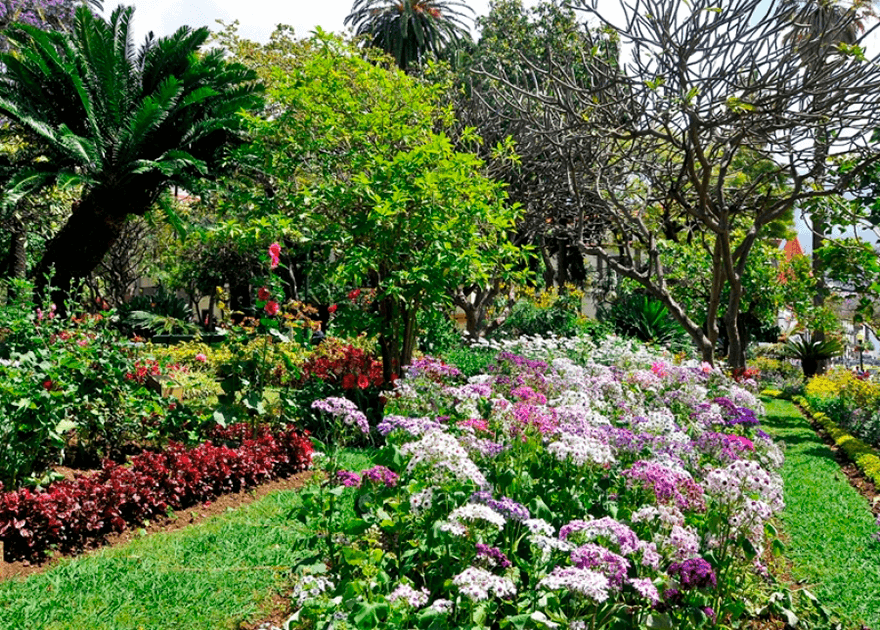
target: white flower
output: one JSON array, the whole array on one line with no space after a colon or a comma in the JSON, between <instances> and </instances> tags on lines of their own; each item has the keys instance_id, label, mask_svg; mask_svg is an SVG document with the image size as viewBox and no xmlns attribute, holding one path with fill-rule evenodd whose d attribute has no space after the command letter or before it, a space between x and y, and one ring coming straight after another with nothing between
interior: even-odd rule
<instances>
[{"instance_id":1,"label":"white flower","mask_svg":"<svg viewBox=\"0 0 880 630\"><path fill-rule=\"evenodd\" d=\"M417 591L407 584L399 584L387 597L388 601L393 602L401 599L414 608L418 609L426 605L430 595L429 591L424 588Z\"/></svg>"},{"instance_id":2,"label":"white flower","mask_svg":"<svg viewBox=\"0 0 880 630\"><path fill-rule=\"evenodd\" d=\"M508 598L516 594L516 587L509 579L497 576L481 568L475 567L470 567L453 579L453 584L459 587L461 593L473 601L485 601L492 595L501 598Z\"/></svg>"}]
</instances>

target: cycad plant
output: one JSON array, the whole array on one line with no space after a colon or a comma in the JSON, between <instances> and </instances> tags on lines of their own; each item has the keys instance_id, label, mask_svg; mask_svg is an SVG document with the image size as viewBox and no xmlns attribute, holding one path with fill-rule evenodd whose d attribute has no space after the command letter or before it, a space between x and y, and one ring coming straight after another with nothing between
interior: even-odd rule
<instances>
[{"instance_id":1,"label":"cycad plant","mask_svg":"<svg viewBox=\"0 0 880 630\"><path fill-rule=\"evenodd\" d=\"M137 49L133 42L132 23L134 8L119 6L106 21L82 5L76 12L71 32L46 31L24 24L16 24L5 33L13 48L0 56L0 117L5 117L39 150L6 182L0 202L8 206L37 189L52 182L82 184L82 195L66 223L49 243L36 271L39 280L54 269L53 285L60 289L55 301L67 294L72 280L89 274L113 245L130 215L141 216L150 210L160 193L175 184L191 190L197 179L217 173L225 148L241 139L239 111L261 105L255 72L224 60L222 50L200 51L210 31L183 27L169 37L156 39L152 35Z\"/></svg>"},{"instance_id":2,"label":"cycad plant","mask_svg":"<svg viewBox=\"0 0 880 630\"><path fill-rule=\"evenodd\" d=\"M783 356L800 360L805 378L810 378L816 375L821 362L843 354L844 347L841 341L831 337L819 339L812 339L808 336L802 335L797 338L788 340L783 349Z\"/></svg>"}]
</instances>

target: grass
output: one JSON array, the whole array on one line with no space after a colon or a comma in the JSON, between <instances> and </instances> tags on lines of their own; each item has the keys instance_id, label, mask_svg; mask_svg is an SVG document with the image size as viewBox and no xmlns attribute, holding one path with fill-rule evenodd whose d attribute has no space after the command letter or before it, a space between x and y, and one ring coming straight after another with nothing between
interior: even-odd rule
<instances>
[{"instance_id":1,"label":"grass","mask_svg":"<svg viewBox=\"0 0 880 630\"><path fill-rule=\"evenodd\" d=\"M880 627L880 544L871 537L878 530L867 502L848 482L831 452L792 403L781 400L766 401L767 411L766 430L786 445L786 461L781 472L784 480L786 508L783 514L784 528L789 540L786 555L792 562L793 579L806 584L821 600L853 621L876 628Z\"/></svg>"},{"instance_id":2,"label":"grass","mask_svg":"<svg viewBox=\"0 0 880 630\"><path fill-rule=\"evenodd\" d=\"M0 630L161 630L165 629L214 630L238 628L239 623L263 619L274 595L285 593L287 572L306 551L294 551L294 544L303 540L317 544L316 534L286 516L298 500L297 492L274 492L251 504L186 529L144 537L127 544L63 562L43 574L0 583ZM366 452L348 449L342 456L342 467L359 469L372 465Z\"/></svg>"}]
</instances>

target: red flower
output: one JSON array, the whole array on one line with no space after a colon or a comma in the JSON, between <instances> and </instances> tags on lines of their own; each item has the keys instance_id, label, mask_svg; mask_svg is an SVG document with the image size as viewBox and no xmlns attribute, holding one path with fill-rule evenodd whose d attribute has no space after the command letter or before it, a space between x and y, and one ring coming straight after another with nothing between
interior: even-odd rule
<instances>
[{"instance_id":1,"label":"red flower","mask_svg":"<svg viewBox=\"0 0 880 630\"><path fill-rule=\"evenodd\" d=\"M48 391L52 390L53 385L53 381L50 379L48 379L42 383L42 386Z\"/></svg>"},{"instance_id":2,"label":"red flower","mask_svg":"<svg viewBox=\"0 0 880 630\"><path fill-rule=\"evenodd\" d=\"M335 304L333 304L328 307L328 308L329 313L331 314L335 313L337 309L337 305Z\"/></svg>"},{"instance_id":3,"label":"red flower","mask_svg":"<svg viewBox=\"0 0 880 630\"><path fill-rule=\"evenodd\" d=\"M368 387L370 383L368 378L365 374L358 375L357 384L360 389L364 389Z\"/></svg>"},{"instance_id":4,"label":"red flower","mask_svg":"<svg viewBox=\"0 0 880 630\"><path fill-rule=\"evenodd\" d=\"M360 295L361 291L359 288L353 290L348 293L348 299L352 301L355 301L358 296Z\"/></svg>"},{"instance_id":5,"label":"red flower","mask_svg":"<svg viewBox=\"0 0 880 630\"><path fill-rule=\"evenodd\" d=\"M357 380L353 374L344 374L342 381L342 387L345 389L349 389L353 388L357 384Z\"/></svg>"},{"instance_id":6,"label":"red flower","mask_svg":"<svg viewBox=\"0 0 880 630\"><path fill-rule=\"evenodd\" d=\"M267 314L271 316L275 316L279 311L279 304L275 301L268 301L265 306L264 309Z\"/></svg>"},{"instance_id":7,"label":"red flower","mask_svg":"<svg viewBox=\"0 0 880 630\"><path fill-rule=\"evenodd\" d=\"M280 259L280 246L277 242L271 244L268 249L268 251L270 258L270 266L273 270L275 268L279 265Z\"/></svg>"},{"instance_id":8,"label":"red flower","mask_svg":"<svg viewBox=\"0 0 880 630\"><path fill-rule=\"evenodd\" d=\"M271 298L271 294L266 287L261 287L258 291L257 296L259 300L266 301Z\"/></svg>"}]
</instances>

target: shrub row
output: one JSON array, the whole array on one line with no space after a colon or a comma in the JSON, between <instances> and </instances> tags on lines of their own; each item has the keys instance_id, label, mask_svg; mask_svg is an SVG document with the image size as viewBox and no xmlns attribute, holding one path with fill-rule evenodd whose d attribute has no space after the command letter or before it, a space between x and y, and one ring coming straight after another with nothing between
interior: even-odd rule
<instances>
[{"instance_id":1,"label":"shrub row","mask_svg":"<svg viewBox=\"0 0 880 630\"><path fill-rule=\"evenodd\" d=\"M25 488L4 493L0 482L0 539L5 545L5 558L9 561L21 559L38 560L50 550L69 551L82 548L87 542L98 541L111 532L118 532L151 518L210 499L224 493L237 491L276 477L302 471L311 464L312 447L309 438L298 433L290 426L282 430L259 429L255 432L243 424L216 431L213 436L215 442L208 441L190 450L172 442L164 452L145 452L131 458L130 465L121 466L106 459L101 470L93 474L57 482L44 491L35 491ZM222 444L230 441L240 444L235 448Z\"/></svg>"},{"instance_id":2,"label":"shrub row","mask_svg":"<svg viewBox=\"0 0 880 630\"><path fill-rule=\"evenodd\" d=\"M836 443L859 468L867 476L876 484L880 484L880 459L876 450L861 440L851 435L839 426L825 413L813 411L808 401L803 397L797 396L794 400L806 411L826 430Z\"/></svg>"}]
</instances>

